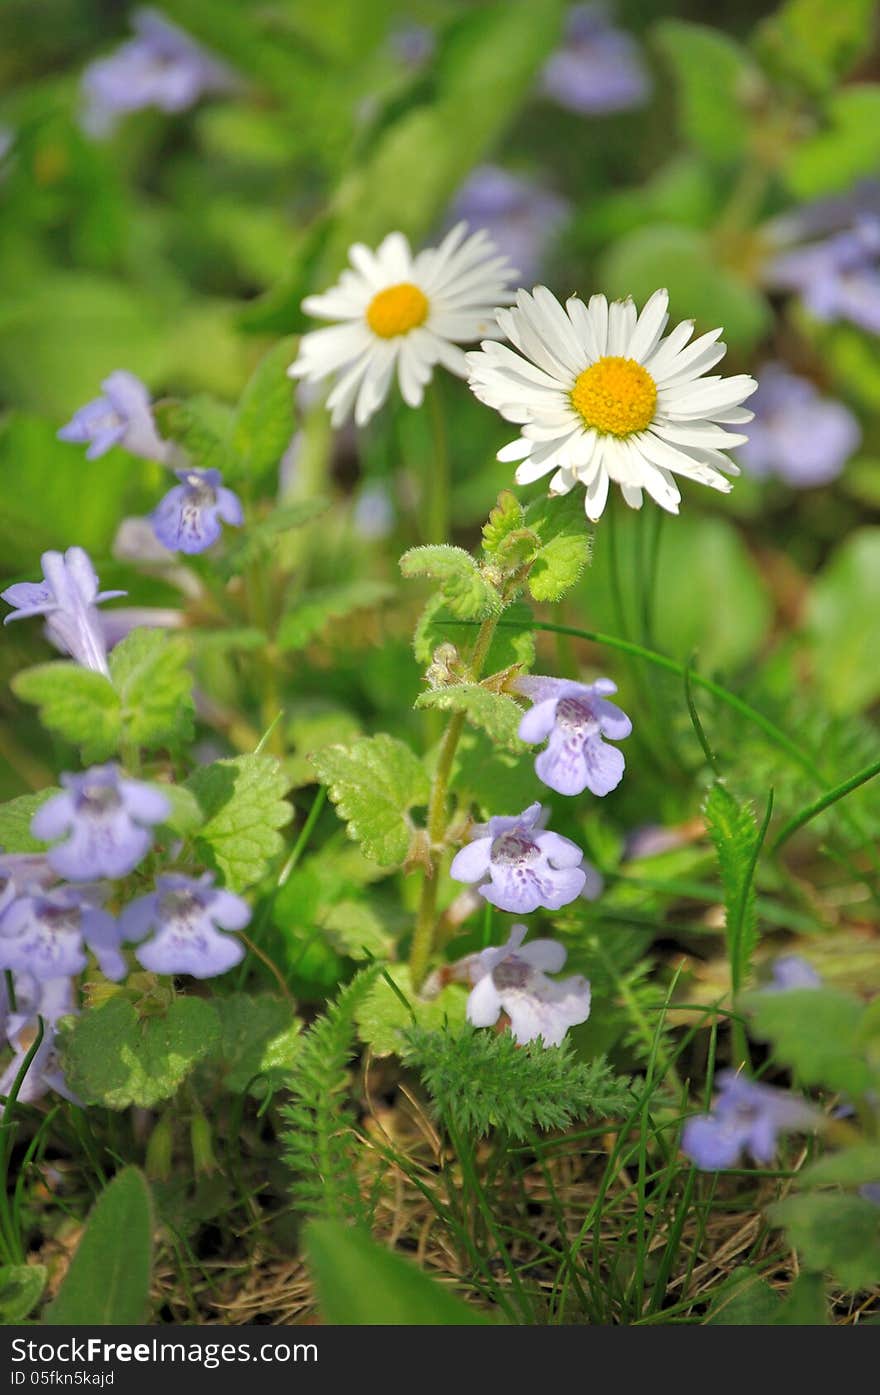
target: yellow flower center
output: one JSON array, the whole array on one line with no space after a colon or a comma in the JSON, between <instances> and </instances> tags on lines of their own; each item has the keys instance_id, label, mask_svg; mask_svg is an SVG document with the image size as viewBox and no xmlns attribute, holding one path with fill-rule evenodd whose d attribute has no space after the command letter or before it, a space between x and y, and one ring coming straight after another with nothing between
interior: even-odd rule
<instances>
[{"instance_id":1,"label":"yellow flower center","mask_svg":"<svg viewBox=\"0 0 880 1395\"><path fill-rule=\"evenodd\" d=\"M367 308L366 317L370 329L379 337L389 339L407 333L424 322L429 312L429 303L423 292L415 284L404 282L389 287L375 295Z\"/></svg>"},{"instance_id":2,"label":"yellow flower center","mask_svg":"<svg viewBox=\"0 0 880 1395\"><path fill-rule=\"evenodd\" d=\"M602 433L623 437L645 429L653 419L657 398L656 384L644 367L633 359L616 356L604 356L579 375L571 392L571 401L587 426Z\"/></svg>"}]
</instances>

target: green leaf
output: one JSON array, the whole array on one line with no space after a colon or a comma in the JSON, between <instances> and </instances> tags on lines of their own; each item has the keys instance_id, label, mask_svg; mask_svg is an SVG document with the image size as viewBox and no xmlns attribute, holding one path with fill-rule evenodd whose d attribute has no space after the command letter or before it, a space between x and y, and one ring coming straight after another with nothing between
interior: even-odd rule
<instances>
[{"instance_id":1,"label":"green leaf","mask_svg":"<svg viewBox=\"0 0 880 1395\"><path fill-rule=\"evenodd\" d=\"M326 511L329 506L324 498L302 500L275 508L262 519L249 520L247 528L227 542L225 560L226 568L230 575L238 573L273 554L286 534L309 524Z\"/></svg>"},{"instance_id":2,"label":"green leaf","mask_svg":"<svg viewBox=\"0 0 880 1395\"><path fill-rule=\"evenodd\" d=\"M47 800L60 792L59 787L50 787L35 793L23 795L0 805L0 851L7 853L34 853L44 851L46 842L34 838L30 832L30 824L36 812Z\"/></svg>"},{"instance_id":3,"label":"green leaf","mask_svg":"<svg viewBox=\"0 0 880 1395\"><path fill-rule=\"evenodd\" d=\"M464 1025L467 994L461 985L449 984L434 998L424 999L413 991L408 965L395 964L385 970L399 991L394 991L386 977L379 975L356 1010L355 1018L361 1040L370 1046L376 1056L400 1054L405 1044L405 1033L414 1025L430 1030L450 1025L457 1028Z\"/></svg>"},{"instance_id":4,"label":"green leaf","mask_svg":"<svg viewBox=\"0 0 880 1395\"><path fill-rule=\"evenodd\" d=\"M505 624L497 629L492 639L485 663L485 670L496 673L517 663L529 669L535 658L534 618L530 609L523 602L517 602L505 609L504 616ZM464 625L453 614L441 593L437 593L428 602L416 626L413 638L413 651L418 663L429 664L437 647L442 644L454 643L460 650L467 651L476 636L476 628Z\"/></svg>"},{"instance_id":5,"label":"green leaf","mask_svg":"<svg viewBox=\"0 0 880 1395\"><path fill-rule=\"evenodd\" d=\"M181 997L174 1000L163 1015L139 1019L134 1007L125 997L116 994L106 1002L71 1020L61 1033L60 1044L67 1084L83 1101L119 1110L134 1104L148 1109L172 1096L197 1063L216 1048L220 1030L214 1006L201 999Z\"/></svg>"},{"instance_id":6,"label":"green leaf","mask_svg":"<svg viewBox=\"0 0 880 1395\"><path fill-rule=\"evenodd\" d=\"M658 287L667 287L670 295L670 312L673 320L694 318L698 332L723 326L725 342L745 350L753 346L769 329L772 317L765 297L731 268L719 263L715 250L706 232L671 224L642 225L613 242L600 267L600 280L609 295L622 298L630 295L640 307Z\"/></svg>"},{"instance_id":7,"label":"green leaf","mask_svg":"<svg viewBox=\"0 0 880 1395\"><path fill-rule=\"evenodd\" d=\"M36 666L18 673L12 680L11 687L18 697L38 706L40 719L47 728L80 748L85 763L105 760L117 752L122 732L122 715L120 698L109 679L102 674L82 667L74 662L60 661Z\"/></svg>"},{"instance_id":8,"label":"green leaf","mask_svg":"<svg viewBox=\"0 0 880 1395\"><path fill-rule=\"evenodd\" d=\"M186 451L195 467L205 469L218 469L225 476L231 460L227 439L232 415L228 405L205 395L196 395L185 400L168 398L155 403L153 411L158 431L163 439L176 442Z\"/></svg>"},{"instance_id":9,"label":"green leaf","mask_svg":"<svg viewBox=\"0 0 880 1395\"><path fill-rule=\"evenodd\" d=\"M681 127L689 142L709 159L724 164L734 163L744 151L748 135L747 102L755 89L756 73L749 56L732 38L718 29L675 19L664 19L653 27L653 38L673 72L676 81Z\"/></svg>"},{"instance_id":10,"label":"green leaf","mask_svg":"<svg viewBox=\"0 0 880 1395\"><path fill-rule=\"evenodd\" d=\"M365 1231L332 1220L316 1220L308 1223L304 1238L306 1258L316 1289L320 1314L325 1323L351 1325L485 1325L490 1320L478 1310L467 1305L417 1266L377 1244Z\"/></svg>"},{"instance_id":11,"label":"green leaf","mask_svg":"<svg viewBox=\"0 0 880 1395\"><path fill-rule=\"evenodd\" d=\"M462 734L450 786L459 798L476 803L480 818L487 819L499 809L524 809L534 799L535 789L534 763L522 755L522 747L518 745L516 750L502 748L487 736L474 730L467 730Z\"/></svg>"},{"instance_id":12,"label":"green leaf","mask_svg":"<svg viewBox=\"0 0 880 1395\"><path fill-rule=\"evenodd\" d=\"M234 1094L239 1095L248 1090L259 1097L281 1087L286 1079L298 1053L301 1022L293 1016L290 1004L266 994L255 996L236 993L213 998L213 1003L219 1017L220 1029L219 1055L225 1088Z\"/></svg>"},{"instance_id":13,"label":"green leaf","mask_svg":"<svg viewBox=\"0 0 880 1395\"><path fill-rule=\"evenodd\" d=\"M275 344L260 361L245 388L238 406L232 431L231 442L237 457L234 475L257 479L276 468L292 437L295 422L294 386L286 371L296 356L296 338L288 337Z\"/></svg>"},{"instance_id":14,"label":"green leaf","mask_svg":"<svg viewBox=\"0 0 880 1395\"><path fill-rule=\"evenodd\" d=\"M774 1319L774 1325L788 1325L801 1326L826 1325L829 1321L828 1305L823 1276L817 1273L803 1272L797 1277Z\"/></svg>"},{"instance_id":15,"label":"green leaf","mask_svg":"<svg viewBox=\"0 0 880 1395\"><path fill-rule=\"evenodd\" d=\"M817 680L825 704L835 713L854 713L868 707L880 697L880 668L875 664L865 662L865 655L876 652L880 642L880 526L855 530L839 545L813 584L807 607L806 636Z\"/></svg>"},{"instance_id":16,"label":"green leaf","mask_svg":"<svg viewBox=\"0 0 880 1395\"><path fill-rule=\"evenodd\" d=\"M791 989L781 993L755 992L745 995L743 1004L751 1016L754 1032L761 1040L771 1040L774 1058L793 1068L804 1085L820 1085L856 1096L864 1094L875 1082L865 1058L860 1036L865 1007L855 996L831 988Z\"/></svg>"},{"instance_id":17,"label":"green leaf","mask_svg":"<svg viewBox=\"0 0 880 1395\"><path fill-rule=\"evenodd\" d=\"M186 787L195 797L205 821L198 832L196 846L206 863L221 873L224 883L235 892L261 880L270 861L282 851L285 842L278 831L292 818L292 808L284 798L290 784L279 762L269 754L252 754L217 761L196 771L186 782Z\"/></svg>"},{"instance_id":18,"label":"green leaf","mask_svg":"<svg viewBox=\"0 0 880 1395\"><path fill-rule=\"evenodd\" d=\"M745 1265L736 1270L716 1290L707 1320L707 1325L724 1325L747 1326L770 1325L776 1321L781 1307L780 1296L767 1280Z\"/></svg>"},{"instance_id":19,"label":"green leaf","mask_svg":"<svg viewBox=\"0 0 880 1395\"><path fill-rule=\"evenodd\" d=\"M799 1172L797 1182L798 1188L807 1189L826 1185L857 1186L880 1181L880 1144L859 1143L824 1157Z\"/></svg>"},{"instance_id":20,"label":"green leaf","mask_svg":"<svg viewBox=\"0 0 880 1395\"><path fill-rule=\"evenodd\" d=\"M283 651L303 648L333 620L344 618L359 610L372 608L393 595L393 588L384 582L363 579L310 593L281 619L277 639L278 646Z\"/></svg>"},{"instance_id":21,"label":"green leaf","mask_svg":"<svg viewBox=\"0 0 880 1395\"><path fill-rule=\"evenodd\" d=\"M9 1326L23 1322L37 1304L45 1288L48 1271L44 1265L34 1264L12 1264L0 1266L0 1325Z\"/></svg>"},{"instance_id":22,"label":"green leaf","mask_svg":"<svg viewBox=\"0 0 880 1395\"><path fill-rule=\"evenodd\" d=\"M880 163L880 85L865 84L850 85L833 94L827 105L827 127L793 147L784 171L789 188L798 197L807 198L847 191L860 179L874 173Z\"/></svg>"},{"instance_id":23,"label":"green leaf","mask_svg":"<svg viewBox=\"0 0 880 1395\"><path fill-rule=\"evenodd\" d=\"M465 683L426 691L417 696L415 707L450 712L462 712L471 725L485 731L489 736L513 750L524 751L526 746L517 737L518 726L523 716L523 709L510 697L505 694L493 692L478 684Z\"/></svg>"},{"instance_id":24,"label":"green leaf","mask_svg":"<svg viewBox=\"0 0 880 1395\"><path fill-rule=\"evenodd\" d=\"M177 748L192 737L194 712L192 692L193 682L188 666L190 650L188 641L182 636L168 634L156 629L135 628L115 647L110 658L111 677L121 700L124 744L146 749Z\"/></svg>"},{"instance_id":25,"label":"green leaf","mask_svg":"<svg viewBox=\"0 0 880 1395\"><path fill-rule=\"evenodd\" d=\"M537 500L527 510L528 525L539 535L540 541L528 578L528 588L533 598L540 602L556 602L576 583L589 561L592 541L587 525L580 492L576 490L559 499L548 497Z\"/></svg>"},{"instance_id":26,"label":"green leaf","mask_svg":"<svg viewBox=\"0 0 880 1395\"><path fill-rule=\"evenodd\" d=\"M715 846L724 894L726 934L733 981L736 988L746 981L758 938L754 876L754 861L757 851L758 831L754 813L750 805L740 804L720 781L715 781L704 804L704 811L710 836Z\"/></svg>"},{"instance_id":27,"label":"green leaf","mask_svg":"<svg viewBox=\"0 0 880 1395\"><path fill-rule=\"evenodd\" d=\"M345 744L362 735L360 723L355 715L344 708L331 706L321 706L316 708L307 708L293 713L288 724L288 738L294 750L294 754L286 758L285 767L295 789L316 783L317 775L309 757L332 744Z\"/></svg>"},{"instance_id":28,"label":"green leaf","mask_svg":"<svg viewBox=\"0 0 880 1395\"><path fill-rule=\"evenodd\" d=\"M390 954L393 942L384 922L370 906L362 902L347 899L339 901L328 910L322 919L322 925L337 950L355 960L374 959L386 959Z\"/></svg>"},{"instance_id":29,"label":"green leaf","mask_svg":"<svg viewBox=\"0 0 880 1395\"><path fill-rule=\"evenodd\" d=\"M756 37L759 54L774 72L794 79L810 91L820 93L832 86L838 78L845 76L862 56L871 49L874 26L875 0L789 0L759 26Z\"/></svg>"},{"instance_id":30,"label":"green leaf","mask_svg":"<svg viewBox=\"0 0 880 1395\"><path fill-rule=\"evenodd\" d=\"M526 513L517 497L508 489L500 494L496 505L491 511L487 521L482 528L483 548L488 557L501 564L505 563L508 558L511 539L517 539L526 530Z\"/></svg>"},{"instance_id":31,"label":"green leaf","mask_svg":"<svg viewBox=\"0 0 880 1395\"><path fill-rule=\"evenodd\" d=\"M453 614L460 619L480 619L498 611L500 602L497 591L485 577L473 557L461 548L445 545L413 547L400 558L400 568L405 577L425 576L440 582L442 595Z\"/></svg>"},{"instance_id":32,"label":"green leaf","mask_svg":"<svg viewBox=\"0 0 880 1395\"><path fill-rule=\"evenodd\" d=\"M321 783L325 784L341 818L346 819L349 837L360 843L365 855L385 866L401 864L407 856L413 829L407 813L414 807L426 805L429 795L429 781L423 765L406 744L384 734L358 740L349 746L333 745L313 755L312 760Z\"/></svg>"},{"instance_id":33,"label":"green leaf","mask_svg":"<svg viewBox=\"0 0 880 1395\"><path fill-rule=\"evenodd\" d=\"M784 1227L790 1244L797 1250L804 1264L811 1269L830 1273L847 1290L871 1289L880 1282L880 1208L866 1199L854 1196L816 1193L790 1197L771 1206L767 1213L773 1224Z\"/></svg>"},{"instance_id":34,"label":"green leaf","mask_svg":"<svg viewBox=\"0 0 880 1395\"><path fill-rule=\"evenodd\" d=\"M127 1167L117 1174L101 1194L91 1212L86 1227L57 1296L46 1311L45 1322L58 1325L142 1325L146 1320L151 1276L153 1215L150 1191L143 1174L136 1167Z\"/></svg>"}]
</instances>

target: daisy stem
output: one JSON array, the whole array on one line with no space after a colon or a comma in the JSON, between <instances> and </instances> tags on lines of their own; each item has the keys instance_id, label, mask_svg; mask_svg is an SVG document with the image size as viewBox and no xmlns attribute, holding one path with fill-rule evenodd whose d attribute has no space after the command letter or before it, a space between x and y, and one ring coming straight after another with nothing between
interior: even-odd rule
<instances>
[{"instance_id":1,"label":"daisy stem","mask_svg":"<svg viewBox=\"0 0 880 1395\"><path fill-rule=\"evenodd\" d=\"M465 713L459 712L452 715L442 737L430 792L426 827L430 848L430 865L425 871L409 959L410 974L413 990L418 991L424 978L434 945L437 922L436 906L439 872L447 829L447 792L455 755L465 722ZM469 662L468 682L477 682L482 671L498 621L497 616L489 616L480 626Z\"/></svg>"},{"instance_id":2,"label":"daisy stem","mask_svg":"<svg viewBox=\"0 0 880 1395\"><path fill-rule=\"evenodd\" d=\"M425 543L438 544L446 542L450 531L450 472L447 436L441 390L436 378L429 385L427 391L431 420L433 443L433 457L425 488L425 515L423 529Z\"/></svg>"}]
</instances>

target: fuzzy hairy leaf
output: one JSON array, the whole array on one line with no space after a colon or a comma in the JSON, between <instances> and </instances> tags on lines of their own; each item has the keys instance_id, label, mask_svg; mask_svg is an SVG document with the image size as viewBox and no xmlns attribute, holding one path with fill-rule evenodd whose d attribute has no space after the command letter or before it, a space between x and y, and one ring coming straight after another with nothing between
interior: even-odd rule
<instances>
[{"instance_id":1,"label":"fuzzy hairy leaf","mask_svg":"<svg viewBox=\"0 0 880 1395\"><path fill-rule=\"evenodd\" d=\"M254 479L276 468L291 439L295 423L294 386L287 374L287 367L294 360L297 341L295 337L287 337L275 344L261 359L244 389L232 424L231 443L236 457L235 474Z\"/></svg>"},{"instance_id":2,"label":"fuzzy hairy leaf","mask_svg":"<svg viewBox=\"0 0 880 1395\"><path fill-rule=\"evenodd\" d=\"M761 1039L772 1042L774 1058L794 1069L804 1085L820 1085L856 1096L862 1095L876 1083L876 1077L869 1067L861 1034L866 1015L865 1005L853 995L825 987L812 989L792 989L782 993L752 992L744 997L744 1006L751 1016L754 1033Z\"/></svg>"},{"instance_id":3,"label":"fuzzy hairy leaf","mask_svg":"<svg viewBox=\"0 0 880 1395\"><path fill-rule=\"evenodd\" d=\"M50 730L80 748L85 763L103 760L117 753L122 733L122 709L119 695L108 677L69 661L58 661L32 667L19 673L12 679L11 687L18 697L37 706L41 722Z\"/></svg>"},{"instance_id":4,"label":"fuzzy hairy leaf","mask_svg":"<svg viewBox=\"0 0 880 1395\"><path fill-rule=\"evenodd\" d=\"M576 1120L590 1116L603 1118L632 1105L628 1081L614 1076L607 1062L601 1057L587 1064L576 1061L570 1043L546 1049L540 1041L518 1046L509 1032L497 1035L467 1027L458 1032L430 1031L416 1025L407 1029L403 1061L419 1070L442 1121L453 1130L481 1138L497 1127L519 1141L530 1138L535 1130L564 1129Z\"/></svg>"},{"instance_id":5,"label":"fuzzy hairy leaf","mask_svg":"<svg viewBox=\"0 0 880 1395\"><path fill-rule=\"evenodd\" d=\"M268 754L250 754L215 762L196 771L186 783L186 787L195 797L205 821L198 830L197 849L208 865L219 870L226 885L236 892L260 880L270 862L285 846L279 830L291 820L293 810L284 797L288 788L288 781L279 762Z\"/></svg>"},{"instance_id":6,"label":"fuzzy hairy leaf","mask_svg":"<svg viewBox=\"0 0 880 1395\"><path fill-rule=\"evenodd\" d=\"M406 1039L406 1032L414 1023L425 1029L434 1029L449 1025L457 1028L464 1024L466 993L462 985L448 984L436 998L425 999L413 991L408 965L396 964L387 967L386 972L377 978L358 1006L355 1016L360 1037L378 1057L396 1053L400 1054ZM388 978L392 980L398 991L391 987Z\"/></svg>"},{"instance_id":7,"label":"fuzzy hairy leaf","mask_svg":"<svg viewBox=\"0 0 880 1395\"><path fill-rule=\"evenodd\" d=\"M789 1197L771 1206L767 1214L773 1223L785 1228L789 1242L799 1253L805 1266L810 1269L829 1272L847 1290L871 1289L880 1282L880 1207L865 1198L842 1194L814 1193Z\"/></svg>"},{"instance_id":8,"label":"fuzzy hairy leaf","mask_svg":"<svg viewBox=\"0 0 880 1395\"><path fill-rule=\"evenodd\" d=\"M518 663L529 669L535 659L534 618L529 608L521 602L516 602L505 610L503 623L499 625L493 636L485 662L485 671L496 672ZM455 644L460 650L466 651L476 637L476 626L464 624L455 616L440 592L429 599L417 623L413 638L413 650L417 661L422 664L429 664L438 645L445 643Z\"/></svg>"},{"instance_id":9,"label":"fuzzy hairy leaf","mask_svg":"<svg viewBox=\"0 0 880 1395\"><path fill-rule=\"evenodd\" d=\"M427 576L439 582L442 596L453 614L459 619L481 619L497 611L500 603L497 592L483 574L474 558L461 548L448 545L431 545L411 549L400 558L400 568L405 577Z\"/></svg>"},{"instance_id":10,"label":"fuzzy hairy leaf","mask_svg":"<svg viewBox=\"0 0 880 1395\"><path fill-rule=\"evenodd\" d=\"M408 852L412 830L408 815L409 809L428 803L429 781L423 766L408 745L385 734L359 739L349 746L334 745L314 754L312 760L321 783L326 785L331 799L347 825L349 836L360 844L365 854L377 862L390 866L403 862Z\"/></svg>"},{"instance_id":11,"label":"fuzzy hairy leaf","mask_svg":"<svg viewBox=\"0 0 880 1395\"><path fill-rule=\"evenodd\" d=\"M479 684L465 683L425 691L416 698L415 706L448 712L463 712L471 725L483 730L494 740L513 750L523 751L526 746L517 738L517 732L524 710L507 694L493 692Z\"/></svg>"},{"instance_id":12,"label":"fuzzy hairy leaf","mask_svg":"<svg viewBox=\"0 0 880 1395\"><path fill-rule=\"evenodd\" d=\"M110 658L111 677L121 700L124 743L148 749L178 746L192 738L194 712L192 692L193 680L188 668L189 644L181 635L172 636L155 629L135 628L115 647Z\"/></svg>"},{"instance_id":13,"label":"fuzzy hairy leaf","mask_svg":"<svg viewBox=\"0 0 880 1395\"><path fill-rule=\"evenodd\" d=\"M251 995L236 993L217 997L213 1000L220 1022L219 1055L225 1088L236 1095L248 1090L259 1097L281 1087L294 1064L299 1050L301 1022L293 1016L291 1005L269 994Z\"/></svg>"},{"instance_id":14,"label":"fuzzy hairy leaf","mask_svg":"<svg viewBox=\"0 0 880 1395\"><path fill-rule=\"evenodd\" d=\"M716 781L703 806L711 838L716 850L725 903L725 926L734 985L738 987L745 981L758 938L753 866L759 832L751 805L739 803L723 783Z\"/></svg>"},{"instance_id":15,"label":"fuzzy hairy leaf","mask_svg":"<svg viewBox=\"0 0 880 1395\"><path fill-rule=\"evenodd\" d=\"M393 595L392 587L382 582L365 579L311 592L281 619L277 640L280 650L299 649L305 647L315 635L319 634L330 621L343 618L359 610L370 609Z\"/></svg>"},{"instance_id":16,"label":"fuzzy hairy leaf","mask_svg":"<svg viewBox=\"0 0 880 1395\"><path fill-rule=\"evenodd\" d=\"M329 908L323 917L322 924L336 950L356 960L363 960L369 957L384 959L390 954L393 940L378 914L364 902L344 898Z\"/></svg>"},{"instance_id":17,"label":"fuzzy hairy leaf","mask_svg":"<svg viewBox=\"0 0 880 1395\"><path fill-rule=\"evenodd\" d=\"M528 526L538 534L540 541L528 578L528 588L534 600L541 602L556 602L575 585L589 561L592 543L579 490L560 498L543 498L534 502L527 511Z\"/></svg>"}]
</instances>

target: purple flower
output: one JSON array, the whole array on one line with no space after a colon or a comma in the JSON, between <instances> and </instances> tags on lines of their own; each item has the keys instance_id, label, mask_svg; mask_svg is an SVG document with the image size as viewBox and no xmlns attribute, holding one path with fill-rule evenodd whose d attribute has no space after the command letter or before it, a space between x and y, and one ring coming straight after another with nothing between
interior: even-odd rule
<instances>
[{"instance_id":1,"label":"purple flower","mask_svg":"<svg viewBox=\"0 0 880 1395\"><path fill-rule=\"evenodd\" d=\"M420 68L432 58L436 47L436 37L433 30L428 26L412 22L406 22L393 29L389 37L389 47L393 57L405 67L413 69Z\"/></svg>"},{"instance_id":2,"label":"purple flower","mask_svg":"<svg viewBox=\"0 0 880 1395\"><path fill-rule=\"evenodd\" d=\"M38 809L31 822L32 836L45 841L61 839L47 854L48 863L60 876L72 881L86 881L101 877L116 878L125 876L139 864L153 842L152 825L160 823L170 814L170 806L164 794L151 785L123 777L117 764L95 766L80 775L61 774L64 791L52 797Z\"/></svg>"},{"instance_id":3,"label":"purple flower","mask_svg":"<svg viewBox=\"0 0 880 1395\"><path fill-rule=\"evenodd\" d=\"M880 1181L862 1184L858 1189L859 1195L876 1205L880 1206Z\"/></svg>"},{"instance_id":4,"label":"purple flower","mask_svg":"<svg viewBox=\"0 0 880 1395\"><path fill-rule=\"evenodd\" d=\"M147 107L155 107L167 113L176 113L191 107L204 93L232 91L238 85L231 70L201 47L188 35L156 10L140 9L135 12L132 21L136 36L122 45L113 53L90 64L83 73L82 86L86 104L82 125L90 135L103 137L114 129L118 118Z\"/></svg>"},{"instance_id":5,"label":"purple flower","mask_svg":"<svg viewBox=\"0 0 880 1395\"><path fill-rule=\"evenodd\" d=\"M542 806L536 802L517 816L494 816L484 825L475 825L472 833L473 841L457 853L450 867L450 875L457 880L475 885L484 899L503 910L526 915L541 906L547 909L559 909L579 896L586 883L586 875L581 866L584 854L573 842L557 834L540 830Z\"/></svg>"},{"instance_id":6,"label":"purple flower","mask_svg":"<svg viewBox=\"0 0 880 1395\"><path fill-rule=\"evenodd\" d=\"M80 1103L68 1088L58 1064L55 1037L55 1025L61 1017L76 1012L72 981L65 977L48 980L40 985L16 975L17 1011L10 1015L6 1028L7 1038L15 1053L0 1078L0 1095L8 1097L39 1031L38 1016L43 1018L43 1036L19 1089L17 1099L22 1103L33 1103L51 1089L74 1103ZM0 1118L6 1107L0 1103Z\"/></svg>"},{"instance_id":7,"label":"purple flower","mask_svg":"<svg viewBox=\"0 0 880 1395\"><path fill-rule=\"evenodd\" d=\"M795 291L799 294L805 306L817 319L828 322L846 320L874 335L880 333L880 217L876 213L855 211L851 226L820 240L779 252L767 264L763 278L772 288ZM784 226L783 236L789 231L789 226Z\"/></svg>"},{"instance_id":8,"label":"purple flower","mask_svg":"<svg viewBox=\"0 0 880 1395\"><path fill-rule=\"evenodd\" d=\"M735 1166L745 1149L758 1164L769 1164L775 1155L778 1134L816 1127L822 1118L807 1102L784 1091L752 1081L732 1071L723 1071L717 1078L721 1091L710 1114L690 1118L683 1129L681 1149L699 1169L711 1171Z\"/></svg>"},{"instance_id":9,"label":"purple flower","mask_svg":"<svg viewBox=\"0 0 880 1395\"><path fill-rule=\"evenodd\" d=\"M515 683L516 690L531 699L534 705L521 721L518 731L521 740L534 744L549 738L546 749L536 757L535 772L549 788L566 795L577 795L587 788L597 796L605 796L621 782L625 766L624 756L617 748L606 744L604 735L616 741L626 738L632 731L631 721L618 707L606 700L606 695L617 691L612 680L600 679L590 685L569 680L535 675L519 677Z\"/></svg>"},{"instance_id":10,"label":"purple flower","mask_svg":"<svg viewBox=\"0 0 880 1395\"><path fill-rule=\"evenodd\" d=\"M387 537L393 529L395 520L395 509L389 490L384 484L378 483L366 484L358 493L352 513L352 524L357 535L366 541L374 541Z\"/></svg>"},{"instance_id":11,"label":"purple flower","mask_svg":"<svg viewBox=\"0 0 880 1395\"><path fill-rule=\"evenodd\" d=\"M476 1027L493 1026L503 1009L509 1018L513 1036L520 1045L540 1037L545 1047L560 1045L569 1027L587 1020L590 1010L590 983L579 974L556 982L546 978L546 972L557 973L566 961L566 950L558 941L541 938L523 947L527 931L525 925L514 925L507 943L467 957L462 966L474 986L467 1000L466 1019Z\"/></svg>"},{"instance_id":12,"label":"purple flower","mask_svg":"<svg viewBox=\"0 0 880 1395\"><path fill-rule=\"evenodd\" d=\"M120 924L123 939L140 942L153 930L152 938L135 952L144 969L163 974L187 974L197 978L208 978L224 973L240 962L244 954L243 943L222 932L241 930L249 923L251 911L246 902L227 890L213 887L213 874L207 873L198 879L172 873L157 878L156 891L132 902L122 913Z\"/></svg>"},{"instance_id":13,"label":"purple flower","mask_svg":"<svg viewBox=\"0 0 880 1395\"><path fill-rule=\"evenodd\" d=\"M158 435L152 416L150 395L144 384L130 372L120 370L113 373L100 384L105 394L80 408L69 422L56 433L60 440L80 444L90 443L85 455L88 460L97 459L118 443L133 454L155 461L165 461L170 447Z\"/></svg>"},{"instance_id":14,"label":"purple flower","mask_svg":"<svg viewBox=\"0 0 880 1395\"><path fill-rule=\"evenodd\" d=\"M0 597L16 609L4 618L4 624L38 615L45 615L47 638L61 651L83 666L109 676L104 636L96 606L104 601L125 595L124 590L98 592L98 579L87 553L80 547L70 547L63 555L56 551L46 551L41 558L44 579L42 583L18 582L0 593Z\"/></svg>"},{"instance_id":15,"label":"purple flower","mask_svg":"<svg viewBox=\"0 0 880 1395\"><path fill-rule=\"evenodd\" d=\"M822 985L822 978L807 961L796 955L788 955L777 958L773 963L770 982L766 984L763 991L770 992L817 988Z\"/></svg>"},{"instance_id":16,"label":"purple flower","mask_svg":"<svg viewBox=\"0 0 880 1395\"><path fill-rule=\"evenodd\" d=\"M0 854L0 916L19 894L32 887L46 887L56 880L55 874L49 866L44 854L11 854Z\"/></svg>"},{"instance_id":17,"label":"purple flower","mask_svg":"<svg viewBox=\"0 0 880 1395\"><path fill-rule=\"evenodd\" d=\"M580 4L569 10L564 43L549 59L544 68L541 81L542 92L560 105L579 114L598 115L630 109L644 104L650 93L650 82L637 43L630 35L612 26L606 8L598 4Z\"/></svg>"},{"instance_id":18,"label":"purple flower","mask_svg":"<svg viewBox=\"0 0 880 1395\"><path fill-rule=\"evenodd\" d=\"M182 469L174 472L181 483L171 489L162 499L150 517L155 535L166 548L191 554L201 552L217 541L221 534L221 520L238 527L243 523L242 506L236 494L223 486L220 472L215 469Z\"/></svg>"},{"instance_id":19,"label":"purple flower","mask_svg":"<svg viewBox=\"0 0 880 1395\"><path fill-rule=\"evenodd\" d=\"M794 487L808 487L826 484L837 476L860 444L861 429L856 418L842 402L821 396L813 383L792 373L782 364L770 363L760 371L758 389L751 402L756 417L749 427L748 441L738 450L738 459L747 471L758 478L775 474Z\"/></svg>"},{"instance_id":20,"label":"purple flower","mask_svg":"<svg viewBox=\"0 0 880 1395\"><path fill-rule=\"evenodd\" d=\"M547 251L567 218L570 206L566 200L537 183L490 164L475 168L457 194L450 208L448 227L464 219L472 228L487 231L500 252L516 267L523 284L530 284L540 276Z\"/></svg>"},{"instance_id":21,"label":"purple flower","mask_svg":"<svg viewBox=\"0 0 880 1395\"><path fill-rule=\"evenodd\" d=\"M101 908L102 893L98 888L61 886L50 890L32 888L16 898L0 918L0 969L7 968L30 974L40 982L81 972L87 965L86 946L94 952L104 976L113 980L121 979L127 969L119 948L120 938L116 920Z\"/></svg>"}]
</instances>

